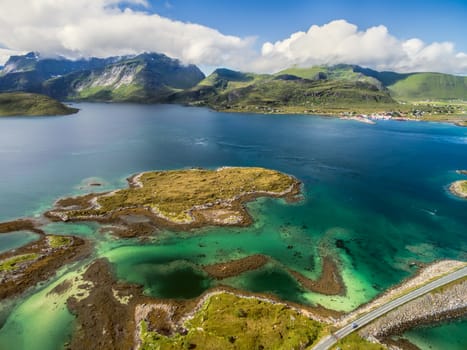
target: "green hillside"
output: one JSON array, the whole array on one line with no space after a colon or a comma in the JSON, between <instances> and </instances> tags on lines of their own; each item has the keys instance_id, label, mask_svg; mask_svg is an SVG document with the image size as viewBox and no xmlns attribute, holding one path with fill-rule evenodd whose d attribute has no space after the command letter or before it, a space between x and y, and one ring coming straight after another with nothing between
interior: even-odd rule
<instances>
[{"instance_id":1,"label":"green hillside","mask_svg":"<svg viewBox=\"0 0 467 350\"><path fill-rule=\"evenodd\" d=\"M200 87L212 87L218 90L231 90L248 86L261 80L265 79L269 76L265 74L263 75L251 73L245 73L224 68L219 68L203 80L197 85Z\"/></svg>"},{"instance_id":2,"label":"green hillside","mask_svg":"<svg viewBox=\"0 0 467 350\"><path fill-rule=\"evenodd\" d=\"M29 93L15 92L17 93L0 93L0 116L15 116L19 115L24 116L34 116L57 115L65 115L75 113L79 110L68 107L56 100L44 95Z\"/></svg>"},{"instance_id":3,"label":"green hillside","mask_svg":"<svg viewBox=\"0 0 467 350\"><path fill-rule=\"evenodd\" d=\"M393 107L396 103L390 96L387 90L381 89L373 83L373 79L360 79L360 74L353 74L355 79L329 79L321 73L322 67L308 69L294 68L280 72L274 75L259 75L222 69L217 70L193 88L188 90L177 92L170 96L169 102L184 103L198 105L207 105L219 110L260 111L276 112L313 111L325 112L329 110L346 109L356 107L370 109L388 107ZM332 70L333 77L351 74L346 67L339 67ZM316 74L321 76L317 79L307 79Z\"/></svg>"},{"instance_id":4,"label":"green hillside","mask_svg":"<svg viewBox=\"0 0 467 350\"><path fill-rule=\"evenodd\" d=\"M328 66L316 66L305 68L293 67L276 73L276 75L293 75L304 79L317 80L342 80L354 82L363 82L374 85L380 89L384 87L379 80L375 78L358 71L357 66L341 64L340 65Z\"/></svg>"},{"instance_id":5,"label":"green hillside","mask_svg":"<svg viewBox=\"0 0 467 350\"><path fill-rule=\"evenodd\" d=\"M379 90L372 85L363 82L335 81L330 80L320 81L269 79L261 81L244 88L230 91L219 95L213 101L214 104L227 106L233 104L241 106L265 106L278 107L285 106L322 107L326 106L331 107L349 106L365 104L369 105L390 103L394 103L391 97L385 92Z\"/></svg>"},{"instance_id":6,"label":"green hillside","mask_svg":"<svg viewBox=\"0 0 467 350\"><path fill-rule=\"evenodd\" d=\"M402 78L393 84L388 86L388 88L396 99L409 100L425 100L429 99L436 100L443 100L454 99L467 100L467 77L462 77L439 73L414 73Z\"/></svg>"}]
</instances>

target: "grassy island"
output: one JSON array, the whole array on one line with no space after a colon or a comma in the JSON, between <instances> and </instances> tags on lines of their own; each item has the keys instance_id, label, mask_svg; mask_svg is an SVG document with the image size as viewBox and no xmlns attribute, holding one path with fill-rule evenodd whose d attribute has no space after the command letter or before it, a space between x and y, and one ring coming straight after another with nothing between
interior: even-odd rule
<instances>
[{"instance_id":1,"label":"grassy island","mask_svg":"<svg viewBox=\"0 0 467 350\"><path fill-rule=\"evenodd\" d=\"M300 191L300 182L293 177L274 170L259 168L225 167L216 170L192 169L147 172L135 175L129 178L129 188L109 192L59 200L55 209L47 213L49 217L62 220L98 220L117 221L122 219L128 223L128 217L136 215L159 223L194 226L213 225L247 225L251 220L242 204L247 201L261 196L282 197L293 201Z\"/></svg>"},{"instance_id":2,"label":"grassy island","mask_svg":"<svg viewBox=\"0 0 467 350\"><path fill-rule=\"evenodd\" d=\"M31 93L17 92L13 92L11 93L0 93L0 116L38 116L61 115L66 115L75 113L79 110L77 109L69 107L54 99L44 95Z\"/></svg>"}]
</instances>

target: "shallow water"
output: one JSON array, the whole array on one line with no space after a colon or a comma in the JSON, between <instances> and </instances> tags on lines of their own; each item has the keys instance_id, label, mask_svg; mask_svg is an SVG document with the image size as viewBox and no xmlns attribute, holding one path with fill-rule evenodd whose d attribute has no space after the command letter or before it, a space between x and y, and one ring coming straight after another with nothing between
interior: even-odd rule
<instances>
[{"instance_id":1,"label":"shallow water","mask_svg":"<svg viewBox=\"0 0 467 350\"><path fill-rule=\"evenodd\" d=\"M447 323L433 327L423 327L415 329L405 333L404 337L416 345L423 350L465 350L467 347L467 320L458 321Z\"/></svg>"},{"instance_id":2,"label":"shallow water","mask_svg":"<svg viewBox=\"0 0 467 350\"><path fill-rule=\"evenodd\" d=\"M305 201L289 205L280 200L261 199L247 205L255 221L249 228L208 228L186 233L160 232L149 241L121 240L101 233L98 225L90 223L54 223L43 228L49 233L78 235L96 242L95 256L108 257L115 267L118 279L143 284L146 294L163 297L193 297L217 283L204 274L199 266L260 253L272 257L273 262L261 269L221 281L225 284L254 291L274 293L284 299L320 305L348 312L416 271L409 264L414 261L430 262L442 258L467 259L467 202L452 197L446 190L449 183L461 177L454 170L467 168L467 129L444 124L389 121L371 125L328 118L304 116L280 116L216 113L206 109L169 106L94 104L79 104L80 112L75 116L44 118L1 118L0 123L0 159L2 166L0 181L0 220L39 215L52 206L57 198L94 191L102 191L126 186L125 178L136 172L157 169L172 169L195 166L213 168L221 166L264 166L295 175L304 183ZM347 290L347 296L331 297L305 291L284 272L283 265L294 269L311 278L319 278L321 253L330 254L339 260ZM10 325L13 320L24 329L34 326L24 310L44 298L40 289L18 304L0 333L0 344L6 339L18 339L16 349L26 349ZM50 348L59 347L70 328L51 338ZM47 318L59 321L63 314L50 308Z\"/></svg>"},{"instance_id":3,"label":"shallow water","mask_svg":"<svg viewBox=\"0 0 467 350\"><path fill-rule=\"evenodd\" d=\"M0 254L10 250L15 249L37 240L41 237L37 234L29 231L17 231L5 234L0 234Z\"/></svg>"}]
</instances>

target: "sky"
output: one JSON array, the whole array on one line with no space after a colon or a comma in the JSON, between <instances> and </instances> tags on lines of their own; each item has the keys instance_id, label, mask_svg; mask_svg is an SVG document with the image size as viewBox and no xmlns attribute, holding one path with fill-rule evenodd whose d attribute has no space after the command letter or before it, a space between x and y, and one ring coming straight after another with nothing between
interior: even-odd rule
<instances>
[{"instance_id":1,"label":"sky","mask_svg":"<svg viewBox=\"0 0 467 350\"><path fill-rule=\"evenodd\" d=\"M275 72L291 66L307 67L312 65L345 63L356 64L380 70L408 71L436 71L467 75L467 0L405 0L381 1L305 0L249 0L59 0L0 0L0 65L6 61L9 55L37 51L44 57L61 55L72 58L96 56L103 57L153 51L163 53L187 63L197 64L205 71L221 67L257 72Z\"/></svg>"}]
</instances>

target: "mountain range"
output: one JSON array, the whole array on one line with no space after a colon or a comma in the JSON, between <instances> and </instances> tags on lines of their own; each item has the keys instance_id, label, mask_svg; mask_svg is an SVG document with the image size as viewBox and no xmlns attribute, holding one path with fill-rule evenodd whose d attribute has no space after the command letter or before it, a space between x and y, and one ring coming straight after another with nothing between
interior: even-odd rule
<instances>
[{"instance_id":1,"label":"mountain range","mask_svg":"<svg viewBox=\"0 0 467 350\"><path fill-rule=\"evenodd\" d=\"M393 105L399 101L440 100L467 100L467 77L438 73L410 73L380 72L354 65L316 66L308 68L293 67L274 74L262 74L246 73L223 68L217 69L207 77L194 65L184 65L179 61L158 53L148 53L132 56L70 60L62 57L44 58L37 53L32 52L25 55L10 57L0 72L0 92L22 91L40 93L64 101L123 101L157 103L181 103L210 106L218 109L241 108L274 108L299 106L310 110L317 107L380 106Z\"/></svg>"}]
</instances>

